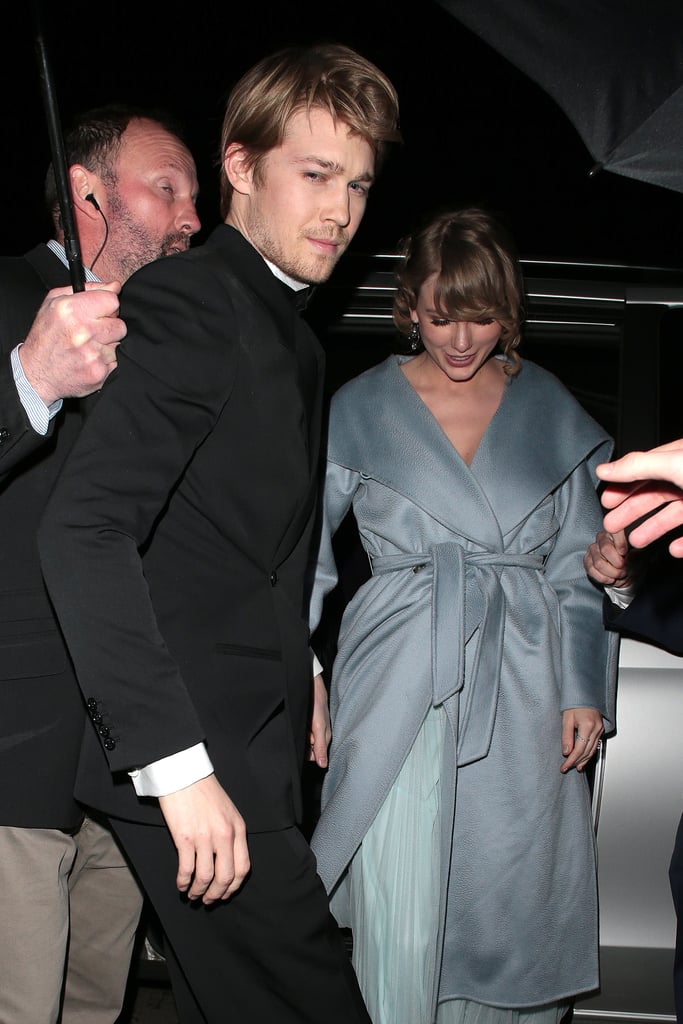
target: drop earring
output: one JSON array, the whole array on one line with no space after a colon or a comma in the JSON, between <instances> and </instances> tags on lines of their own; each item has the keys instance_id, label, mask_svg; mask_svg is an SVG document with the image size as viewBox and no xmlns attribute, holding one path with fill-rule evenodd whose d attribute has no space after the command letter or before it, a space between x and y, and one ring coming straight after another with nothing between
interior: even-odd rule
<instances>
[{"instance_id":1,"label":"drop earring","mask_svg":"<svg viewBox=\"0 0 683 1024\"><path fill-rule=\"evenodd\" d=\"M411 351L416 352L418 349L421 339L419 326L417 322L412 322L408 338L409 339Z\"/></svg>"}]
</instances>

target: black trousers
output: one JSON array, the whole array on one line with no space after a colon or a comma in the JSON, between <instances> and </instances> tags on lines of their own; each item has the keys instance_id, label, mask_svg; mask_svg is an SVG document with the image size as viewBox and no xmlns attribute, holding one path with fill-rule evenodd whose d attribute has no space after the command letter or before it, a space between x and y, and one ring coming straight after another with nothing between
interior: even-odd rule
<instances>
[{"instance_id":1,"label":"black trousers","mask_svg":"<svg viewBox=\"0 0 683 1024\"><path fill-rule=\"evenodd\" d=\"M206 907L182 897L176 889L177 853L167 828L112 819L111 823L135 869L163 927L169 948L167 960L181 1024L371 1024L338 928L329 910L327 897L316 870L315 858L298 828L248 835L252 871L241 890L228 901Z\"/></svg>"},{"instance_id":2,"label":"black trousers","mask_svg":"<svg viewBox=\"0 0 683 1024\"><path fill-rule=\"evenodd\" d=\"M674 972L674 995L677 1020L678 1024L683 1024L683 817L682 815L677 831L669 871L669 876L674 905L677 919L677 929L675 949Z\"/></svg>"}]
</instances>

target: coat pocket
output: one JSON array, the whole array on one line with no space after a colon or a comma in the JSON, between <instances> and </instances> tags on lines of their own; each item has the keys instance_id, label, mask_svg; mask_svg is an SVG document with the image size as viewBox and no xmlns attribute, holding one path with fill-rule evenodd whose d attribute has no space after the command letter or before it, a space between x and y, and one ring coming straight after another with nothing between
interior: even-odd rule
<instances>
[{"instance_id":1,"label":"coat pocket","mask_svg":"<svg viewBox=\"0 0 683 1024\"><path fill-rule=\"evenodd\" d=\"M54 675L64 672L70 664L65 645L52 612L46 593L41 589L31 588L26 590L0 591L0 678L7 680L33 678Z\"/></svg>"},{"instance_id":2,"label":"coat pocket","mask_svg":"<svg viewBox=\"0 0 683 1024\"><path fill-rule=\"evenodd\" d=\"M5 637L0 638L0 678L5 680L35 678L59 674L64 672L70 663L61 636L46 634L42 636L35 635L19 640L11 640Z\"/></svg>"}]
</instances>

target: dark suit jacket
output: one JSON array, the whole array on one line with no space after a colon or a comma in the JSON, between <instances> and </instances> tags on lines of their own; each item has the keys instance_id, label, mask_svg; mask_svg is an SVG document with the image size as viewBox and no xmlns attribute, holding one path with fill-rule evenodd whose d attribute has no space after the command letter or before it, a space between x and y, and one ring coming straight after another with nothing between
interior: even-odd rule
<instances>
[{"instance_id":1,"label":"dark suit jacket","mask_svg":"<svg viewBox=\"0 0 683 1024\"><path fill-rule=\"evenodd\" d=\"M39 306L49 288L70 283L68 269L42 244L23 257L0 260L0 537L0 778L0 825L75 828L83 814L72 795L84 722L84 704L41 576L36 539L37 528L57 472L81 425L80 403L68 402L51 423L47 437L41 437L31 427L18 398L8 354L26 335Z\"/></svg>"},{"instance_id":2,"label":"dark suit jacket","mask_svg":"<svg viewBox=\"0 0 683 1024\"><path fill-rule=\"evenodd\" d=\"M276 279L253 247L236 230L221 224L202 247L143 268L124 287L121 309L129 330L116 372L109 378L56 486L40 531L44 572L97 728L86 735L77 792L81 798L115 816L160 823L157 801L138 799L125 772L205 740L218 777L253 831L287 827L300 811L299 779L304 756L311 678L308 649L306 580L314 515L320 426L322 350L292 304L293 293Z\"/></svg>"},{"instance_id":3,"label":"dark suit jacket","mask_svg":"<svg viewBox=\"0 0 683 1024\"><path fill-rule=\"evenodd\" d=\"M671 538L667 537L642 553L647 560L645 570L633 600L626 609L620 610L605 597L604 618L607 627L616 630L622 635L651 642L677 655L683 655L683 560L672 558L667 549Z\"/></svg>"}]
</instances>

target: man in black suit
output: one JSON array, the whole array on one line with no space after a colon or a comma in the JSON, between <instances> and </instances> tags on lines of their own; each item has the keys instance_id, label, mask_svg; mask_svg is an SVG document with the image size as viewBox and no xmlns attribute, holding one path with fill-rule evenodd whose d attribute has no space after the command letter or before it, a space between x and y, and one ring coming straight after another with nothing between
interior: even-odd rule
<instances>
[{"instance_id":1,"label":"man in black suit","mask_svg":"<svg viewBox=\"0 0 683 1024\"><path fill-rule=\"evenodd\" d=\"M36 537L37 527L55 478L83 422L84 397L97 390L116 364L116 346L126 331L118 314L120 284L140 265L172 251L185 249L199 224L194 206L197 184L192 156L171 127L133 110L111 108L83 114L65 138L75 218L88 280L114 284L87 284L84 294L71 295L69 280L53 178L48 174L47 201L55 223L55 238L18 258L0 260L0 528L4 540L0 554L0 770L0 1019L5 1024L100 1024L112 1024L119 1017L141 903L140 891L109 829L75 800L73 791L83 731L87 723L85 706L41 576Z\"/></svg>"},{"instance_id":2,"label":"man in black suit","mask_svg":"<svg viewBox=\"0 0 683 1024\"><path fill-rule=\"evenodd\" d=\"M254 1024L348 1024L368 1019L310 851L296 824L301 812L300 774L309 747L312 681L307 622L308 582L317 497L323 363L321 348L295 308L305 286L325 281L361 222L369 190L388 141L398 138L394 88L378 69L348 48L331 45L284 51L262 61L239 81L229 99L222 134L222 212L225 220L199 249L141 270L125 287L121 310L129 331L117 364L61 475L40 530L44 572L96 727L85 739L77 793L108 814L159 915L167 940L167 957L182 1022L232 1020Z\"/></svg>"},{"instance_id":3,"label":"man in black suit","mask_svg":"<svg viewBox=\"0 0 683 1024\"><path fill-rule=\"evenodd\" d=\"M607 482L602 501L610 511L605 517L604 527L587 551L584 561L589 576L606 589L604 616L606 626L627 636L655 643L676 655L683 656L683 563L677 561L683 554L680 526L683 522L683 441L679 440L648 452L631 453L616 461L598 467L598 475ZM683 1024L683 815L679 822L669 869L669 876L677 922L673 983L677 1022ZM627 540L625 530L642 519L631 531ZM639 550L653 544L647 552Z\"/></svg>"}]
</instances>

